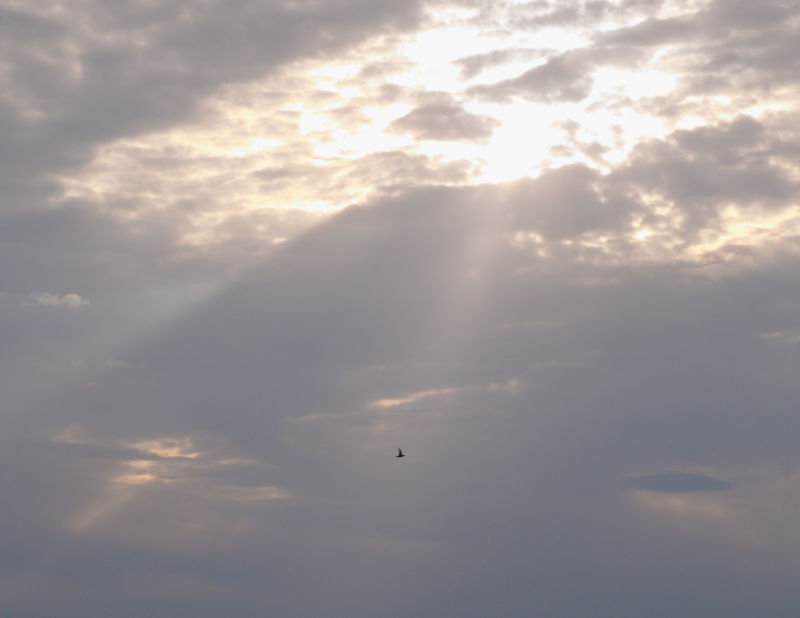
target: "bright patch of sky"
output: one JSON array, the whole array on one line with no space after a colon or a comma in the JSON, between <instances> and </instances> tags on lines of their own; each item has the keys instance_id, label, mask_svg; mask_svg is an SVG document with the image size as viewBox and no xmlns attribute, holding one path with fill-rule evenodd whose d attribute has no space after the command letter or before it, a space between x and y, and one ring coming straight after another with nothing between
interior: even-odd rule
<instances>
[{"instance_id":1,"label":"bright patch of sky","mask_svg":"<svg viewBox=\"0 0 800 618\"><path fill-rule=\"evenodd\" d=\"M531 5L507 2L478 20L474 9L445 9L428 15L428 28L392 40L371 42L351 52L319 60L303 61L268 79L227 86L205 101L196 120L137 138L125 138L101 147L93 163L75 175L62 178L66 197L94 200L127 199L143 204L136 210L119 213L125 218L193 203L183 237L188 247L214 244L229 218L266 209L299 209L320 217L404 183L467 185L504 182L541 175L542 171L578 162L606 173L624 162L636 145L647 139L662 139L675 129L690 130L745 114L757 117L768 111L788 109L784 100L760 101L743 110L739 99L719 94L685 96L683 104L690 107L680 115L663 115L651 102L668 100L679 90L681 66L668 63L674 44L658 46L636 63L595 62L592 54L570 60L583 75L559 76L559 56L587 53L594 35L624 24L601 19L589 30L556 25L525 29L512 26ZM518 82L531 71L553 69L545 79L589 79L584 94L542 99L550 81L494 99L474 96L475 89ZM436 127L458 108L472 120L493 123L491 130L481 139L436 136ZM431 103L451 105L445 116L429 119L428 132L398 132L393 124ZM688 15L699 8L685 3L667 3L660 8L661 19ZM699 244L703 248L718 246L748 225L732 219L733 228ZM639 229L634 237L642 245L655 241L652 231ZM465 74L465 59L477 59L481 66ZM638 26L646 17L633 15L628 26Z\"/></svg>"},{"instance_id":2,"label":"bright patch of sky","mask_svg":"<svg viewBox=\"0 0 800 618\"><path fill-rule=\"evenodd\" d=\"M490 28L470 21L471 11L445 10L434 15L430 29L406 36L390 53L347 56L324 63L302 62L286 72L295 78L287 81L286 76L230 87L209 100L198 122L133 139L128 138L104 146L87 170L63 180L67 197L94 199L125 194L163 204L199 199L224 171L226 193L214 195L218 217L206 212L193 220L202 229L216 226L226 213L265 208L297 208L322 212L335 210L368 197L376 187L363 182L363 175L346 173L347 165L371 154L393 151L427 156L438 165L468 160L477 172L459 180L442 180L448 184L499 182L537 175L544 167L588 160L578 152L553 151L565 142L560 123L568 121L579 123L578 141L612 144L602 159L619 162L638 138L663 135L668 129L664 122L631 109L608 108L610 100L666 94L675 85L672 75L648 68L641 71L598 68L590 98L576 103L541 103L516 98L503 102L484 102L466 95L467 88L513 78L546 60L547 56L586 46L588 39L580 32L556 27L530 31L497 31L509 14L499 11L498 23ZM493 118L498 124L487 142L427 140L389 133L386 127L414 109L414 100L430 92L447 93L468 112ZM498 48L538 50L539 60L512 55L465 81L457 60ZM359 72L371 63L402 58L400 68L385 79L399 90L396 95L377 97L375 80L359 78ZM279 167L295 180L312 174L311 182L292 183L291 191L278 191L273 184L265 188L257 173ZM291 94L276 102L258 96L288 84ZM268 118L276 114L288 114L280 136L274 136ZM358 105L359 121L336 115L336 111L350 104ZM178 157L183 162L165 178L160 165ZM196 229L191 236L196 240L210 235Z\"/></svg>"}]
</instances>

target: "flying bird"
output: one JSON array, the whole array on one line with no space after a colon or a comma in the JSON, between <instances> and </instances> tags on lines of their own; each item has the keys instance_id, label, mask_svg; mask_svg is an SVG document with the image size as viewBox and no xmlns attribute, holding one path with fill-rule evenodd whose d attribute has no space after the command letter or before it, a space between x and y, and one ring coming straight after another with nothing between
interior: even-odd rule
<instances>
[{"instance_id":1,"label":"flying bird","mask_svg":"<svg viewBox=\"0 0 800 618\"><path fill-rule=\"evenodd\" d=\"M405 456L401 449L399 447L398 449L398 453L396 456L396 458L404 457Z\"/></svg>"}]
</instances>

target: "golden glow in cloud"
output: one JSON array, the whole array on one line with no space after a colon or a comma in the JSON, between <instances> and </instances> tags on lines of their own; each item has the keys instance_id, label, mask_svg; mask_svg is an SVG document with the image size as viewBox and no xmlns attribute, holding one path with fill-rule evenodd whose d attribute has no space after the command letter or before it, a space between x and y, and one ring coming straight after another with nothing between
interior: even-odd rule
<instances>
[{"instance_id":1,"label":"golden glow in cloud","mask_svg":"<svg viewBox=\"0 0 800 618\"><path fill-rule=\"evenodd\" d=\"M221 444L198 444L191 436L173 437L161 437L137 442L109 443L90 437L79 425L71 425L59 431L49 440L53 443L67 445L77 448L106 449L117 455L113 465L108 466L97 499L84 505L72 519L71 527L74 532L83 534L117 516L125 509L133 509L140 502L149 503L148 492L169 491L170 495L187 496L210 503L236 504L283 503L294 497L288 490L275 484L243 485L226 481L227 474L236 470L260 468L265 477L269 467L259 461L231 455Z\"/></svg>"},{"instance_id":2,"label":"golden glow in cloud","mask_svg":"<svg viewBox=\"0 0 800 618\"><path fill-rule=\"evenodd\" d=\"M768 111L788 108L783 100L762 101L743 110L739 100L717 94L685 98L686 112L673 117L654 112L648 104L676 92L680 77L668 63L671 47L665 44L648 59L601 62L591 58L589 32L566 26L514 29L513 18L524 7L509 2L496 10L494 25L476 25L474 9L446 9L429 15L429 29L389 41L377 39L339 57L295 63L282 73L254 82L227 86L202 103L193 119L165 131L112 142L101 148L92 164L76 175L62 178L65 197L106 203L118 216L131 219L163 212L184 218L182 240L190 246L212 245L227 235L230 221L245 214L298 209L321 216L380 193L417 184L459 185L504 182L537 175L547 169L578 162L607 172L624 161L635 145L646 139L662 139L676 129L694 128L748 114L756 117ZM538 98L544 86L536 86L527 96L518 93L493 100L473 96L470 89L508 83L566 52L578 54L581 77L589 83L583 99ZM473 140L394 133L389 126L435 96L446 97L472 118L490 118L495 127L485 139ZM733 218L721 234L702 243L704 251L740 234L749 224ZM501 55L473 75L463 74L463 59L500 51ZM700 5L665 2L659 16L669 18L697 10ZM664 238L651 228L635 230L634 240L643 246ZM272 243L290 238L291 231L273 231ZM593 23L595 33L621 24ZM569 73L553 79L574 79ZM761 221L758 230L772 224Z\"/></svg>"},{"instance_id":3,"label":"golden glow in cloud","mask_svg":"<svg viewBox=\"0 0 800 618\"><path fill-rule=\"evenodd\" d=\"M376 409L387 409L416 403L422 400L436 398L456 394L460 394L470 392L500 392L513 393L519 386L519 380L512 379L501 383L497 382L481 385L472 385L457 387L446 387L418 392L403 397L395 398L385 398L376 400L368 404L368 407Z\"/></svg>"}]
</instances>

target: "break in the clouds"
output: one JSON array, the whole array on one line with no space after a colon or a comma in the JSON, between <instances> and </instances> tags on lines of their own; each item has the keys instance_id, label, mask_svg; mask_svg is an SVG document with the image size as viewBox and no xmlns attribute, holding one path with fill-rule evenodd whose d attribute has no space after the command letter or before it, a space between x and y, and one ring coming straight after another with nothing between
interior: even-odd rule
<instances>
[{"instance_id":1,"label":"break in the clouds","mask_svg":"<svg viewBox=\"0 0 800 618\"><path fill-rule=\"evenodd\" d=\"M0 259L0 424L0 614L12 616L160 615L181 616L643 616L793 616L798 604L798 464L800 245L798 116L800 5L792 0L751 3L733 0L550 2L122 2L24 3L0 0L0 129Z\"/></svg>"}]
</instances>

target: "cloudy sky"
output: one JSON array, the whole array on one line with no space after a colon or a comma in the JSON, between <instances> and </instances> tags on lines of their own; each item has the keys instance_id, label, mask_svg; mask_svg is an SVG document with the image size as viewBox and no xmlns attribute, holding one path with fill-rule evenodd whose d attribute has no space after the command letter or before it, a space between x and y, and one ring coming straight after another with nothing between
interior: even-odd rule
<instances>
[{"instance_id":1,"label":"cloudy sky","mask_svg":"<svg viewBox=\"0 0 800 618\"><path fill-rule=\"evenodd\" d=\"M132 0L0 1L0 614L10 617L159 616L453 616L796 616L800 597L800 8L799 0Z\"/></svg>"}]
</instances>

